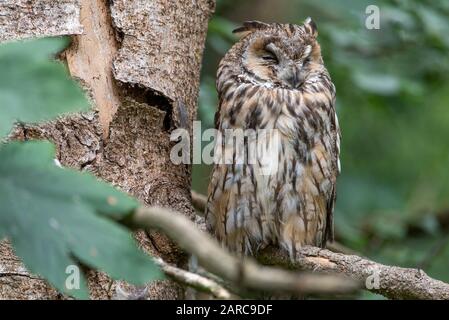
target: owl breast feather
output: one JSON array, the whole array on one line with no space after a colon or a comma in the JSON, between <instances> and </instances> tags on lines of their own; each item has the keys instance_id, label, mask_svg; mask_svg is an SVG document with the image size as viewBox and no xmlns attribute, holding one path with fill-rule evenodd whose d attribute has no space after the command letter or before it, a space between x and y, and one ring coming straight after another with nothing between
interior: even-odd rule
<instances>
[{"instance_id":1,"label":"owl breast feather","mask_svg":"<svg viewBox=\"0 0 449 320\"><path fill-rule=\"evenodd\" d=\"M248 254L270 244L280 245L294 256L298 248L305 244L323 245L331 222L328 217L329 213L329 204L332 200L337 172L334 165L335 159L335 136L332 125L333 96L332 92L319 92L317 82L310 83L309 91L267 87L248 82L224 82L217 85L220 91L220 110L218 116L217 127L223 134L230 129L258 132L249 134L242 146L244 153L249 153L251 143L260 136L260 132L274 131L278 136L278 141L254 162L249 162L247 158L234 155L239 153L225 138L225 143L216 145L215 152L229 152L235 159L244 160L239 163L219 163L215 165L209 187L209 197L207 209L207 221L209 230L230 249L239 253ZM267 165L275 165L267 170Z\"/></svg>"}]
</instances>

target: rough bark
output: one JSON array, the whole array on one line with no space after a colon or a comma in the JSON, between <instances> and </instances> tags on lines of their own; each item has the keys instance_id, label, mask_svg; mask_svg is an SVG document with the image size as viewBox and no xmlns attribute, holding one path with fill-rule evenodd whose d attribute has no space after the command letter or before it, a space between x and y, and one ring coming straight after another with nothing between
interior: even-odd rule
<instances>
[{"instance_id":1,"label":"rough bark","mask_svg":"<svg viewBox=\"0 0 449 320\"><path fill-rule=\"evenodd\" d=\"M36 0L32 1L26 0L2 0L0 3L0 41L14 40L32 37L54 36L80 34L82 33L82 26L79 19L80 11L79 0L62 0L58 1L48 0Z\"/></svg>"},{"instance_id":2,"label":"rough bark","mask_svg":"<svg viewBox=\"0 0 449 320\"><path fill-rule=\"evenodd\" d=\"M214 3L208 0L169 2L161 0L149 1L138 0L130 1L85 0L69 1L36 0L32 1L8 1L0 3L0 40L17 39L32 36L50 36L66 34L79 34L82 26L83 34L73 36L72 44L61 57L66 60L70 73L81 82L89 94L93 103L93 111L83 114L72 115L38 126L23 126L14 131L13 139L50 139L57 145L58 157L62 165L89 171L135 196L147 205L158 205L175 209L193 220L194 214L190 197L191 166L175 165L169 159L171 144L169 137L171 130L178 126L190 123L195 117L198 91L200 66L209 16L213 10ZM0 249L0 298L34 299L59 298L58 294L41 280L29 275L13 254L8 244L3 241ZM178 265L184 264L185 257L178 248L163 235L156 233L147 234L140 232L137 236L141 245L147 250L163 257L165 261ZM92 298L101 299L114 297L116 284L102 274L91 273L89 279ZM182 288L169 280L152 284L147 291L150 299L175 299L182 296Z\"/></svg>"},{"instance_id":3,"label":"rough bark","mask_svg":"<svg viewBox=\"0 0 449 320\"><path fill-rule=\"evenodd\" d=\"M292 263L286 253L269 247L258 256L258 260L265 264L269 264L298 269L329 273L335 273L343 275L366 284L366 289L374 293L380 294L390 299L416 299L449 300L449 284L429 277L423 270L384 265L356 255L346 255L315 247L304 247L299 251L299 255L297 261ZM378 277L378 283L375 282L374 277Z\"/></svg>"}]
</instances>

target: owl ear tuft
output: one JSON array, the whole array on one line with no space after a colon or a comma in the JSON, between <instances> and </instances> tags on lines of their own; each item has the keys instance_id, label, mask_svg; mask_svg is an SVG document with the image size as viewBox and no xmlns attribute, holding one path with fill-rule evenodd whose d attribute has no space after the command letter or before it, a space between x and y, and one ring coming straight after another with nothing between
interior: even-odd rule
<instances>
[{"instance_id":1,"label":"owl ear tuft","mask_svg":"<svg viewBox=\"0 0 449 320\"><path fill-rule=\"evenodd\" d=\"M317 37L318 33L317 26L315 22L310 18L312 17L308 17L304 22L304 24L306 31L312 35L312 36Z\"/></svg>"},{"instance_id":2,"label":"owl ear tuft","mask_svg":"<svg viewBox=\"0 0 449 320\"><path fill-rule=\"evenodd\" d=\"M256 30L261 30L266 28L270 25L268 24L263 22L257 21L245 21L242 26L232 31L232 33L233 33L242 38L243 37Z\"/></svg>"}]
</instances>

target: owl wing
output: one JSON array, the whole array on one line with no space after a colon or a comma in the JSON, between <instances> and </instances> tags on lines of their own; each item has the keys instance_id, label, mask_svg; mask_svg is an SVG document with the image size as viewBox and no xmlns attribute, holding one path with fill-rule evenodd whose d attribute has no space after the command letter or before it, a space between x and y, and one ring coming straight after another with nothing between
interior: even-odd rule
<instances>
[{"instance_id":1,"label":"owl wing","mask_svg":"<svg viewBox=\"0 0 449 320\"><path fill-rule=\"evenodd\" d=\"M340 160L340 146L341 134L337 115L334 106L335 105L333 102L332 107L333 117L331 117L331 138L334 143L333 144L331 155L332 168L333 168L331 175L331 191L327 203L326 227L323 236L323 241L322 245L324 246L328 240L333 241L334 239L334 221L333 217L335 208L336 198L336 180L341 171Z\"/></svg>"},{"instance_id":2,"label":"owl wing","mask_svg":"<svg viewBox=\"0 0 449 320\"><path fill-rule=\"evenodd\" d=\"M220 216L220 212L224 209L221 208L220 203L226 203L227 199L222 200L222 198L226 198L227 194L223 190L227 175L226 166L215 163L213 168L211 174L208 190L207 204L205 210L205 218L208 231L215 235L220 241L224 234L226 234L225 225L220 220L224 218ZM223 86L226 81L222 75L225 67L221 60L217 73L216 85L219 101L217 109L214 116L214 126L216 130L220 130L221 110L224 103L222 94L223 90ZM214 156L216 156L217 150L217 140L216 142Z\"/></svg>"},{"instance_id":3,"label":"owl wing","mask_svg":"<svg viewBox=\"0 0 449 320\"><path fill-rule=\"evenodd\" d=\"M223 204L227 203L229 195L224 191L227 174L227 166L215 163L211 173L208 189L207 204L205 210L205 219L207 228L220 242L226 233L225 226L226 224L221 221L224 217L220 216L221 211L222 213L227 208L222 208ZM219 96L219 101L217 110L214 117L214 125L216 130L220 130L221 112L223 100L220 94ZM216 141L214 156L217 156L217 152L221 150L218 146L219 142Z\"/></svg>"}]
</instances>

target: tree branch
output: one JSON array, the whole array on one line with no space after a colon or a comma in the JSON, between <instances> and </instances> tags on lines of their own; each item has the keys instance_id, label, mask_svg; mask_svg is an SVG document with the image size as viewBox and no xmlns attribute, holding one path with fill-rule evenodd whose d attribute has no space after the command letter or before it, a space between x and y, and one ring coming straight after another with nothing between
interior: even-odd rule
<instances>
[{"instance_id":1,"label":"tree branch","mask_svg":"<svg viewBox=\"0 0 449 320\"><path fill-rule=\"evenodd\" d=\"M276 248L267 248L258 254L257 259L264 264L282 266L292 269L328 273L328 275L299 273L265 266L260 266L251 259L239 259L232 255L207 234L199 230L197 226L185 217L167 209L154 207L152 208L140 208L132 217L130 223L133 227L156 228L165 233L182 247L186 251L196 256L200 264L207 270L240 287L257 290L290 292L300 294L324 294L347 293L356 290L356 285L361 282L367 284L366 290L394 299L449 299L449 285L441 281L430 278L421 270L404 268L383 265L355 255L345 255L314 247L305 247L300 250L297 260L292 262L286 253ZM335 273L346 277L347 278L336 277Z\"/></svg>"},{"instance_id":2,"label":"tree branch","mask_svg":"<svg viewBox=\"0 0 449 320\"><path fill-rule=\"evenodd\" d=\"M259 253L258 260L269 265L273 264L296 269L338 273L349 277L355 280L365 282L367 290L384 296L391 299L427 299L438 300L449 299L449 284L443 282L429 277L424 271L417 269L392 266L388 266L354 255L346 255L315 247L303 247L299 252L298 258L295 262L291 262L287 254L275 248L269 247Z\"/></svg>"},{"instance_id":3,"label":"tree branch","mask_svg":"<svg viewBox=\"0 0 449 320\"><path fill-rule=\"evenodd\" d=\"M163 208L154 207L150 208L139 208L127 223L137 228L157 228L166 234L176 242L185 250L197 257L200 265L210 272L215 274L226 280L243 288L262 291L279 292L285 292L303 295L313 295L340 294L353 292L359 288L357 282L342 276L326 274L316 274L290 271L277 268L267 267L259 265L250 258L240 259L232 255L206 233L199 230L197 226L184 216Z\"/></svg>"},{"instance_id":4,"label":"tree branch","mask_svg":"<svg viewBox=\"0 0 449 320\"><path fill-rule=\"evenodd\" d=\"M173 266L167 263L160 258L154 258L155 262L162 270L165 274L174 280L180 283L196 289L200 291L208 293L219 299L230 299L235 297L226 289L215 281L205 277Z\"/></svg>"}]
</instances>

